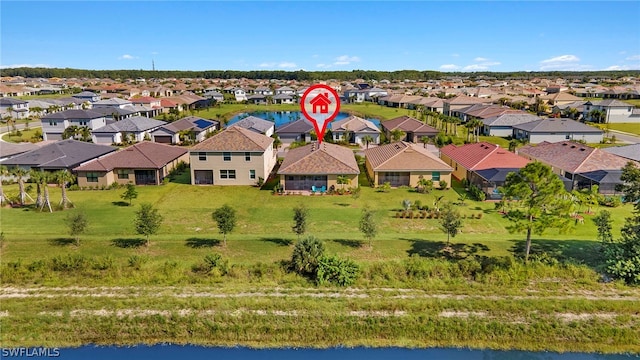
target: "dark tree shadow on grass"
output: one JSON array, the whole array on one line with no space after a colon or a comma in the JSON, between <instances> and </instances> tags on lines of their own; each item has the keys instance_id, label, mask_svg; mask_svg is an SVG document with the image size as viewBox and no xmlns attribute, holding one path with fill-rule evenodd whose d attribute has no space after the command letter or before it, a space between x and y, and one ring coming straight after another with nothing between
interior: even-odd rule
<instances>
[{"instance_id":1,"label":"dark tree shadow on grass","mask_svg":"<svg viewBox=\"0 0 640 360\"><path fill-rule=\"evenodd\" d=\"M75 239L71 238L56 238L54 239L49 239L49 243L52 245L57 246L63 246L75 244Z\"/></svg>"},{"instance_id":2,"label":"dark tree shadow on grass","mask_svg":"<svg viewBox=\"0 0 640 360\"><path fill-rule=\"evenodd\" d=\"M363 246L363 242L359 240L345 239L335 239L331 241L338 243L341 245L353 248L359 248Z\"/></svg>"},{"instance_id":3,"label":"dark tree shadow on grass","mask_svg":"<svg viewBox=\"0 0 640 360\"><path fill-rule=\"evenodd\" d=\"M333 204L339 206L344 207L348 207L351 205L348 203L335 203Z\"/></svg>"},{"instance_id":4,"label":"dark tree shadow on grass","mask_svg":"<svg viewBox=\"0 0 640 360\"><path fill-rule=\"evenodd\" d=\"M189 238L188 240L187 238L185 245L192 248L201 248L218 246L221 242L221 241L217 239L201 238Z\"/></svg>"},{"instance_id":5,"label":"dark tree shadow on grass","mask_svg":"<svg viewBox=\"0 0 640 360\"><path fill-rule=\"evenodd\" d=\"M112 240L112 245L121 248L137 248L142 246L145 245L146 241L145 239L139 238L118 238Z\"/></svg>"},{"instance_id":6,"label":"dark tree shadow on grass","mask_svg":"<svg viewBox=\"0 0 640 360\"><path fill-rule=\"evenodd\" d=\"M131 205L127 202L123 201L113 201L112 204L116 206L127 207Z\"/></svg>"},{"instance_id":7,"label":"dark tree shadow on grass","mask_svg":"<svg viewBox=\"0 0 640 360\"><path fill-rule=\"evenodd\" d=\"M271 242L278 245L283 246L290 246L292 243L293 245L293 240L289 239L277 238L262 238L259 240L266 242Z\"/></svg>"},{"instance_id":8,"label":"dark tree shadow on grass","mask_svg":"<svg viewBox=\"0 0 640 360\"><path fill-rule=\"evenodd\" d=\"M422 257L437 258L444 258L452 260L457 260L464 259L468 257L476 255L481 252L489 251L490 249L486 245L479 243L467 244L450 242L448 246L445 241L434 241L415 239L400 239L403 240L411 241L411 248L407 252L410 257L415 254Z\"/></svg>"},{"instance_id":9,"label":"dark tree shadow on grass","mask_svg":"<svg viewBox=\"0 0 640 360\"><path fill-rule=\"evenodd\" d=\"M600 243L596 241L582 240L561 240L539 239L532 239L531 244L530 256L538 256L544 254L561 262L566 261L585 264L590 267L597 267L601 261L601 254ZM510 250L516 257L524 257L526 242L523 238L516 240L509 240L514 243Z\"/></svg>"}]
</instances>

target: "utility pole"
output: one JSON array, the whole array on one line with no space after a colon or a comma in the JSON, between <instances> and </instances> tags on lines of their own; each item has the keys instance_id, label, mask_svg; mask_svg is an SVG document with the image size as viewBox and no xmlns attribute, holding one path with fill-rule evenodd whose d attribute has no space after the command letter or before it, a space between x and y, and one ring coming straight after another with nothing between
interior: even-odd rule
<instances>
[{"instance_id":1,"label":"utility pole","mask_svg":"<svg viewBox=\"0 0 640 360\"><path fill-rule=\"evenodd\" d=\"M153 58L152 61L152 71L155 71L155 64Z\"/></svg>"}]
</instances>

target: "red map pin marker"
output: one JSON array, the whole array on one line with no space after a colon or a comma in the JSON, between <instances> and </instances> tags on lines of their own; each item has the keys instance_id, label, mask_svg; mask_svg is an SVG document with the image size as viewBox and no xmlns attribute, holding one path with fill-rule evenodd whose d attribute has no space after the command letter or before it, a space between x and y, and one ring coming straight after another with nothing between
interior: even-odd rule
<instances>
[{"instance_id":1,"label":"red map pin marker","mask_svg":"<svg viewBox=\"0 0 640 360\"><path fill-rule=\"evenodd\" d=\"M303 115L313 124L318 141L318 144L322 142L328 123L334 120L338 114L340 109L340 99L336 91L332 88L326 85L319 84L309 87L302 96L300 104Z\"/></svg>"}]
</instances>

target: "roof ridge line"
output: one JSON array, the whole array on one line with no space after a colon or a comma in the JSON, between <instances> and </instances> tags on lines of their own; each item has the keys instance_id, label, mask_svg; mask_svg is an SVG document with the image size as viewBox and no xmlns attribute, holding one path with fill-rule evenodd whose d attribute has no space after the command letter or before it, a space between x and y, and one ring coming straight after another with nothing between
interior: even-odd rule
<instances>
[{"instance_id":1,"label":"roof ridge line","mask_svg":"<svg viewBox=\"0 0 640 360\"><path fill-rule=\"evenodd\" d=\"M473 170L476 166L486 159L496 151L501 148L499 145L495 144L490 144L495 146L495 148L481 159L475 163L476 164L469 169L469 170Z\"/></svg>"},{"instance_id":2,"label":"roof ridge line","mask_svg":"<svg viewBox=\"0 0 640 360\"><path fill-rule=\"evenodd\" d=\"M401 153L405 151L408 147L408 146L404 141L400 141L401 144L402 142L404 146L405 144L405 148L393 155L383 162L378 165L378 167L379 167L385 164L397 156ZM393 144L394 143L389 143L391 144L387 144L384 146L389 146Z\"/></svg>"},{"instance_id":3,"label":"roof ridge line","mask_svg":"<svg viewBox=\"0 0 640 360\"><path fill-rule=\"evenodd\" d=\"M583 161L579 163L577 167L575 169L576 172L598 149L596 148L591 148L592 150L584 159Z\"/></svg>"}]
</instances>

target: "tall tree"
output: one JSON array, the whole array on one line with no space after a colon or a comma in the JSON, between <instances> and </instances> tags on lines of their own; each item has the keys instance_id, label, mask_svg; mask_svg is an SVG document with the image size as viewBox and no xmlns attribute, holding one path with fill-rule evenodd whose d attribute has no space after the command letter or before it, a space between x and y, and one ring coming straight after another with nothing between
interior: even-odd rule
<instances>
[{"instance_id":1,"label":"tall tree","mask_svg":"<svg viewBox=\"0 0 640 360\"><path fill-rule=\"evenodd\" d=\"M3 191L2 182L3 181L5 176L9 174L7 167L3 165L0 165L0 206L2 206L5 201L6 201L5 196Z\"/></svg>"},{"instance_id":2,"label":"tall tree","mask_svg":"<svg viewBox=\"0 0 640 360\"><path fill-rule=\"evenodd\" d=\"M137 233L146 237L146 246L148 247L150 242L149 241L150 236L157 233L162 223L163 219L162 215L159 214L158 209L154 208L152 204L146 203L140 204L140 208L135 214L134 225Z\"/></svg>"},{"instance_id":3,"label":"tall tree","mask_svg":"<svg viewBox=\"0 0 640 360\"><path fill-rule=\"evenodd\" d=\"M49 192L49 187L48 185L51 180L53 180L53 174L48 172L43 172L42 171L40 180L42 185L43 193L43 198L42 203L39 208L40 211L42 211L46 205L50 213L53 212L52 209Z\"/></svg>"},{"instance_id":4,"label":"tall tree","mask_svg":"<svg viewBox=\"0 0 640 360\"><path fill-rule=\"evenodd\" d=\"M533 162L528 164L518 172L509 173L506 179L504 190L506 195L517 200L517 206L509 210L506 215L511 224L507 229L513 233L526 232L525 261L528 261L531 245L531 233L542 234L546 229L555 228L566 231L571 224L570 214L572 205L571 198L564 188L564 184L557 175L553 173L550 167L538 162Z\"/></svg>"},{"instance_id":5,"label":"tall tree","mask_svg":"<svg viewBox=\"0 0 640 360\"><path fill-rule=\"evenodd\" d=\"M36 203L36 208L40 208L43 202L42 186L46 186L43 181L46 175L42 171L35 169L30 169L30 181L36 184L36 198L35 205Z\"/></svg>"},{"instance_id":6,"label":"tall tree","mask_svg":"<svg viewBox=\"0 0 640 360\"><path fill-rule=\"evenodd\" d=\"M377 224L374 213L369 207L363 208L361 217L359 223L359 230L363 233L364 237L368 240L369 247L372 247L372 241L377 234Z\"/></svg>"},{"instance_id":7,"label":"tall tree","mask_svg":"<svg viewBox=\"0 0 640 360\"><path fill-rule=\"evenodd\" d=\"M370 135L366 135L362 137L362 141L365 143L367 150L368 148L370 143L374 142L374 138Z\"/></svg>"},{"instance_id":8,"label":"tall tree","mask_svg":"<svg viewBox=\"0 0 640 360\"><path fill-rule=\"evenodd\" d=\"M75 212L77 213L72 213L67 216L66 221L67 226L69 231L69 235L74 237L76 246L80 246L80 242L79 238L81 234L85 233L88 227L88 222L87 218L85 214L81 212Z\"/></svg>"},{"instance_id":9,"label":"tall tree","mask_svg":"<svg viewBox=\"0 0 640 360\"><path fill-rule=\"evenodd\" d=\"M449 246L450 241L450 237L455 237L458 233L462 225L460 214L457 209L453 207L452 203L445 203L440 211L439 221L440 223L441 229L447 236L447 246Z\"/></svg>"},{"instance_id":10,"label":"tall tree","mask_svg":"<svg viewBox=\"0 0 640 360\"><path fill-rule=\"evenodd\" d=\"M58 171L54 173L54 177L57 183L61 189L61 200L60 205L63 210L70 206L73 206L72 202L68 199L67 192L67 185L72 182L75 181L76 177L66 169Z\"/></svg>"},{"instance_id":11,"label":"tall tree","mask_svg":"<svg viewBox=\"0 0 640 360\"><path fill-rule=\"evenodd\" d=\"M299 241L301 235L305 233L307 229L307 221L309 210L302 204L297 205L299 206L294 207L294 214L293 218L294 222L294 226L292 228L293 232L297 235Z\"/></svg>"},{"instance_id":12,"label":"tall tree","mask_svg":"<svg viewBox=\"0 0 640 360\"><path fill-rule=\"evenodd\" d=\"M602 210L599 214L592 219L597 228L598 234L598 238L603 244L607 244L613 242L612 228L612 224L611 213L606 210Z\"/></svg>"},{"instance_id":13,"label":"tall tree","mask_svg":"<svg viewBox=\"0 0 640 360\"><path fill-rule=\"evenodd\" d=\"M224 245L226 246L226 237L228 233L232 232L236 225L236 213L235 209L230 206L226 204L221 207L215 210L212 214L213 219L217 222L217 226L220 232L223 236Z\"/></svg>"}]
</instances>

